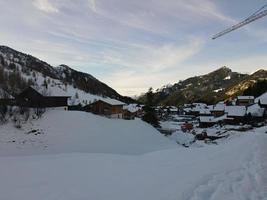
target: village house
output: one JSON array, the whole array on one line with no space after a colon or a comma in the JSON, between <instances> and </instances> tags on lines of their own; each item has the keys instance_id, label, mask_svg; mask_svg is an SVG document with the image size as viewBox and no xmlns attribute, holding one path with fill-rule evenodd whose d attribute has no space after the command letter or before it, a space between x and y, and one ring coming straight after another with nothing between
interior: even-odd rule
<instances>
[{"instance_id":1,"label":"village house","mask_svg":"<svg viewBox=\"0 0 267 200\"><path fill-rule=\"evenodd\" d=\"M135 112L132 112L128 110L123 109L123 119L128 120L134 120L135 118Z\"/></svg>"},{"instance_id":2,"label":"village house","mask_svg":"<svg viewBox=\"0 0 267 200\"><path fill-rule=\"evenodd\" d=\"M111 99L100 99L102 100L98 100L90 104L83 107L83 110L87 112L91 112L98 115L103 115L112 118L118 118L122 119L123 117L123 107L124 103L117 100Z\"/></svg>"},{"instance_id":3,"label":"village house","mask_svg":"<svg viewBox=\"0 0 267 200\"><path fill-rule=\"evenodd\" d=\"M236 124L243 123L245 122L246 112L246 106L227 106L226 105L225 110L227 117L226 121L227 123Z\"/></svg>"},{"instance_id":4,"label":"village house","mask_svg":"<svg viewBox=\"0 0 267 200\"><path fill-rule=\"evenodd\" d=\"M254 96L238 96L236 101L236 105L239 106L248 106L254 104Z\"/></svg>"},{"instance_id":5,"label":"village house","mask_svg":"<svg viewBox=\"0 0 267 200\"><path fill-rule=\"evenodd\" d=\"M264 99L259 99L258 102L259 106L263 108L267 109L267 98L262 98Z\"/></svg>"},{"instance_id":6,"label":"village house","mask_svg":"<svg viewBox=\"0 0 267 200\"><path fill-rule=\"evenodd\" d=\"M224 115L225 113L225 106L227 106L223 103L219 103L215 105L214 105L212 109L211 110L211 114L215 117L220 117Z\"/></svg>"},{"instance_id":7,"label":"village house","mask_svg":"<svg viewBox=\"0 0 267 200\"><path fill-rule=\"evenodd\" d=\"M190 105L187 105L183 110L185 115L189 115L197 117L198 116L205 116L210 115L210 108L206 105L208 104L200 103L194 103Z\"/></svg>"},{"instance_id":8,"label":"village house","mask_svg":"<svg viewBox=\"0 0 267 200\"><path fill-rule=\"evenodd\" d=\"M32 108L63 108L61 109L67 110L68 106L68 96L44 96L32 87L29 87L21 92L21 93L17 95L13 98L7 99L5 99L1 101L0 102L6 105L16 106Z\"/></svg>"},{"instance_id":9,"label":"village house","mask_svg":"<svg viewBox=\"0 0 267 200\"><path fill-rule=\"evenodd\" d=\"M211 127L216 124L216 120L215 120L214 116L200 116L199 119L199 127L202 128L206 128Z\"/></svg>"},{"instance_id":10,"label":"village house","mask_svg":"<svg viewBox=\"0 0 267 200\"><path fill-rule=\"evenodd\" d=\"M248 117L257 118L261 118L263 117L265 112L265 108L260 107L259 104L254 104L248 107L247 108L247 113Z\"/></svg>"},{"instance_id":11,"label":"village house","mask_svg":"<svg viewBox=\"0 0 267 200\"><path fill-rule=\"evenodd\" d=\"M133 104L124 105L123 108L123 118L126 119L135 119L135 117L140 117L140 118L142 117L144 113L143 108L142 110L143 105L141 105L133 103Z\"/></svg>"}]
</instances>

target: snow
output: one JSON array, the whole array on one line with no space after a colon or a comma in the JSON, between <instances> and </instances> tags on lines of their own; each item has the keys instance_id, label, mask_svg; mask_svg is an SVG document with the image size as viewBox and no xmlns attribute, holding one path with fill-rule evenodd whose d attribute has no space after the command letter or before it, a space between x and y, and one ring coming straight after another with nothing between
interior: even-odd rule
<instances>
[{"instance_id":1,"label":"snow","mask_svg":"<svg viewBox=\"0 0 267 200\"><path fill-rule=\"evenodd\" d=\"M214 116L201 116L199 117L200 121L200 122L204 122L208 123L209 122L215 122L215 120Z\"/></svg>"},{"instance_id":2,"label":"snow","mask_svg":"<svg viewBox=\"0 0 267 200\"><path fill-rule=\"evenodd\" d=\"M175 144L167 139L155 129L151 126L139 119L133 120L128 120L110 119L84 112L72 111L65 111L51 110L46 112L40 120L36 120L26 124L22 124L22 129L17 129L11 124L2 125L0 131L0 155L22 155L43 154L66 153L80 152L87 153L136 154L140 154L171 148L176 148ZM37 130L41 134L28 133L33 130Z\"/></svg>"},{"instance_id":3,"label":"snow","mask_svg":"<svg viewBox=\"0 0 267 200\"><path fill-rule=\"evenodd\" d=\"M199 112L201 114L210 114L210 108L212 108L206 105L208 104L200 103L194 103L189 107L187 107L183 109L186 112L191 112L189 111L195 112Z\"/></svg>"},{"instance_id":4,"label":"snow","mask_svg":"<svg viewBox=\"0 0 267 200\"><path fill-rule=\"evenodd\" d=\"M267 134L263 134L266 130L258 130L249 134L243 134L224 144L209 146L202 148L182 148L157 151L141 155L120 155L110 154L80 153L36 156L37 155L30 156L0 157L0 186L1 198L7 200L19 199L24 200L34 199L45 200L51 199L64 200L91 199L128 200L160 200L164 199L171 200L209 200L225 199L230 200L261 199L263 200L267 198L266 188L267 174L267 152L266 148L267 140Z\"/></svg>"},{"instance_id":5,"label":"snow","mask_svg":"<svg viewBox=\"0 0 267 200\"><path fill-rule=\"evenodd\" d=\"M72 97L69 100L69 105L76 105L80 104L83 106L99 100L107 101L113 103L117 102L117 100L99 95L94 95L86 92L75 87L71 84L64 84L63 81L47 76L45 76L41 73L34 70L33 71L32 69L30 73L25 73L22 69L27 67L20 65L22 64L16 63L16 60L19 59L22 63L25 62L25 58L23 55L17 54L18 58L17 58L13 59L14 55L10 54L5 54L0 52L4 57L6 62L9 63L14 63L18 68L22 77L27 80L32 79L35 84L33 87L40 93L46 96L68 96ZM70 68L69 70L67 66L61 66L56 68L52 68L54 74L58 74L58 72L62 73L62 76L66 75L62 71L63 69L68 70L69 74L70 72ZM13 71L8 69L4 68L5 71L9 72ZM44 85L44 82L48 83L47 84L47 89ZM41 62L38 60L37 58L37 62ZM91 78L95 78L93 77L91 76ZM0 97L1 99L1 95L0 93Z\"/></svg>"},{"instance_id":6,"label":"snow","mask_svg":"<svg viewBox=\"0 0 267 200\"><path fill-rule=\"evenodd\" d=\"M265 93L255 99L255 103L258 103L260 99L260 103L264 105L267 105L267 92L265 92Z\"/></svg>"},{"instance_id":7,"label":"snow","mask_svg":"<svg viewBox=\"0 0 267 200\"><path fill-rule=\"evenodd\" d=\"M254 100L254 96L238 96L237 99L242 100Z\"/></svg>"},{"instance_id":8,"label":"snow","mask_svg":"<svg viewBox=\"0 0 267 200\"><path fill-rule=\"evenodd\" d=\"M226 106L225 108L225 112L226 112L228 116L234 116L232 117L236 116L239 117L237 116L241 117L246 115L246 107L244 106Z\"/></svg>"},{"instance_id":9,"label":"snow","mask_svg":"<svg viewBox=\"0 0 267 200\"><path fill-rule=\"evenodd\" d=\"M174 142L187 146L194 141L194 135L177 131L168 138L163 136L151 126L139 120L129 120L108 119L84 112L58 111L48 111L42 118L23 125L21 130L15 128L9 123L0 127L0 187L1 199L6 200L18 199L23 200L31 200L35 199L42 200L80 200L84 199L134 200L138 199L143 200L218 200L222 199L233 200L257 199L262 200L267 200L267 126L241 133L230 130L231 136L220 141L216 145L208 144L200 146L196 145L185 148ZM24 134L33 129L38 129L41 134ZM213 128L207 130L208 135L212 134L219 129Z\"/></svg>"},{"instance_id":10,"label":"snow","mask_svg":"<svg viewBox=\"0 0 267 200\"><path fill-rule=\"evenodd\" d=\"M217 93L225 89L223 88L218 88L220 89L212 90Z\"/></svg>"},{"instance_id":11,"label":"snow","mask_svg":"<svg viewBox=\"0 0 267 200\"><path fill-rule=\"evenodd\" d=\"M224 103L219 103L215 105L214 106L212 110L215 111L224 111L226 106Z\"/></svg>"},{"instance_id":12,"label":"snow","mask_svg":"<svg viewBox=\"0 0 267 200\"><path fill-rule=\"evenodd\" d=\"M9 94L1 88L0 89L0 99L3 98L15 98Z\"/></svg>"},{"instance_id":13,"label":"snow","mask_svg":"<svg viewBox=\"0 0 267 200\"><path fill-rule=\"evenodd\" d=\"M264 114L265 109L260 107L258 104L254 104L250 106L247 108L247 114L249 114L250 112L251 116L256 117L262 117Z\"/></svg>"},{"instance_id":14,"label":"snow","mask_svg":"<svg viewBox=\"0 0 267 200\"><path fill-rule=\"evenodd\" d=\"M138 111L142 109L142 107L140 106L137 105L139 104L127 104L129 105L124 105L123 108L124 109L129 111L133 113Z\"/></svg>"},{"instance_id":15,"label":"snow","mask_svg":"<svg viewBox=\"0 0 267 200\"><path fill-rule=\"evenodd\" d=\"M230 74L229 76L225 77L224 80L230 80L231 78Z\"/></svg>"},{"instance_id":16,"label":"snow","mask_svg":"<svg viewBox=\"0 0 267 200\"><path fill-rule=\"evenodd\" d=\"M105 102L111 105L124 105L126 104L122 102L114 99L106 98L102 98L101 101Z\"/></svg>"},{"instance_id":17,"label":"snow","mask_svg":"<svg viewBox=\"0 0 267 200\"><path fill-rule=\"evenodd\" d=\"M188 146L194 141L195 141L195 139L193 135L189 133L186 133L181 131L177 131L175 132L170 136L168 137L172 140L173 140L177 142L177 144Z\"/></svg>"}]
</instances>

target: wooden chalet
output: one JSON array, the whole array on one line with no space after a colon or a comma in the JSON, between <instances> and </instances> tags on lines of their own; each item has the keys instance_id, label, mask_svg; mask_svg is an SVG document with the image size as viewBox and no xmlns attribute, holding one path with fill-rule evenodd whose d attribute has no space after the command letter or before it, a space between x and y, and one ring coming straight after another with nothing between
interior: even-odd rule
<instances>
[{"instance_id":1,"label":"wooden chalet","mask_svg":"<svg viewBox=\"0 0 267 200\"><path fill-rule=\"evenodd\" d=\"M267 98L261 98L263 99L259 99L258 102L259 106L263 108L267 109Z\"/></svg>"},{"instance_id":2,"label":"wooden chalet","mask_svg":"<svg viewBox=\"0 0 267 200\"><path fill-rule=\"evenodd\" d=\"M134 120L135 118L135 114L136 116L135 112L132 112L128 110L124 109L123 112L123 119L130 120Z\"/></svg>"},{"instance_id":3,"label":"wooden chalet","mask_svg":"<svg viewBox=\"0 0 267 200\"><path fill-rule=\"evenodd\" d=\"M108 100L101 99L103 100L97 100L97 101L83 107L83 110L87 112L91 112L95 114L102 115L112 118L123 118L123 107L124 103L121 102L116 100L110 99L106 99Z\"/></svg>"},{"instance_id":4,"label":"wooden chalet","mask_svg":"<svg viewBox=\"0 0 267 200\"><path fill-rule=\"evenodd\" d=\"M225 107L226 105L222 103L217 103L219 104L214 105L212 109L211 108L211 112L212 116L216 117L220 117L224 115L225 113Z\"/></svg>"},{"instance_id":5,"label":"wooden chalet","mask_svg":"<svg viewBox=\"0 0 267 200\"><path fill-rule=\"evenodd\" d=\"M239 106L248 106L254 104L254 96L238 96L236 101L236 105Z\"/></svg>"},{"instance_id":6,"label":"wooden chalet","mask_svg":"<svg viewBox=\"0 0 267 200\"><path fill-rule=\"evenodd\" d=\"M0 100L0 102L5 104L6 105L19 106L23 107L36 108L46 108L61 107L65 109L66 110L68 106L68 96L44 96L31 87L29 87L16 96L15 97L14 99L8 99Z\"/></svg>"},{"instance_id":7,"label":"wooden chalet","mask_svg":"<svg viewBox=\"0 0 267 200\"><path fill-rule=\"evenodd\" d=\"M199 119L199 127L202 128L206 128L214 126L217 122L216 121L214 117L215 116L200 116Z\"/></svg>"},{"instance_id":8,"label":"wooden chalet","mask_svg":"<svg viewBox=\"0 0 267 200\"><path fill-rule=\"evenodd\" d=\"M230 124L234 124L245 123L246 121L246 110L247 112L246 106L226 106L225 111L227 115L227 117L226 122Z\"/></svg>"}]
</instances>

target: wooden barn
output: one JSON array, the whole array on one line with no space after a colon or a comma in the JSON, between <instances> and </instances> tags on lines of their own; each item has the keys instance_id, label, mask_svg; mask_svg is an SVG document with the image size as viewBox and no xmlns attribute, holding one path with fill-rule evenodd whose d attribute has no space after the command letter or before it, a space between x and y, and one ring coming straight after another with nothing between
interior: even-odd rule
<instances>
[{"instance_id":1,"label":"wooden barn","mask_svg":"<svg viewBox=\"0 0 267 200\"><path fill-rule=\"evenodd\" d=\"M123 113L123 119L130 120L134 120L135 118L135 112L130 112L132 111L126 110L124 108Z\"/></svg>"},{"instance_id":2,"label":"wooden barn","mask_svg":"<svg viewBox=\"0 0 267 200\"><path fill-rule=\"evenodd\" d=\"M225 109L226 105L222 103L217 103L219 104L214 105L212 109L211 110L211 114L215 117L220 117L224 115L225 113Z\"/></svg>"},{"instance_id":3,"label":"wooden barn","mask_svg":"<svg viewBox=\"0 0 267 200\"><path fill-rule=\"evenodd\" d=\"M248 106L254 104L254 96L238 96L237 98L236 105L239 106Z\"/></svg>"},{"instance_id":4,"label":"wooden barn","mask_svg":"<svg viewBox=\"0 0 267 200\"><path fill-rule=\"evenodd\" d=\"M35 108L51 108L60 107L65 109L63 110L66 110L68 106L68 98L70 97L64 96L44 96L31 87L29 87L16 96L15 97L14 99L10 99L8 100L6 99L1 102L3 103L4 101L6 105L11 105L24 107Z\"/></svg>"},{"instance_id":5,"label":"wooden barn","mask_svg":"<svg viewBox=\"0 0 267 200\"><path fill-rule=\"evenodd\" d=\"M125 104L117 100L109 99L101 99L103 100L98 100L88 105L84 106L83 110L87 112L91 112L95 114L102 115L112 118L123 118L123 105Z\"/></svg>"},{"instance_id":6,"label":"wooden barn","mask_svg":"<svg viewBox=\"0 0 267 200\"><path fill-rule=\"evenodd\" d=\"M225 111L227 115L227 117L226 122L231 124L235 124L244 123L246 122L246 106L226 106Z\"/></svg>"}]
</instances>

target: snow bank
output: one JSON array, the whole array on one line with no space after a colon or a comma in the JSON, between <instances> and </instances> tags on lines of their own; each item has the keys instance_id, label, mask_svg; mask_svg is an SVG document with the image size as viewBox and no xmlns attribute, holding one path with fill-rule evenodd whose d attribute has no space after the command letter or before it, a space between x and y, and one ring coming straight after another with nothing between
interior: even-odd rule
<instances>
[{"instance_id":1,"label":"snow bank","mask_svg":"<svg viewBox=\"0 0 267 200\"><path fill-rule=\"evenodd\" d=\"M140 120L126 120L110 119L84 112L72 111L53 111L51 110L44 114L42 119L26 124L22 125L22 130L14 129L11 123L0 127L0 155L24 155L43 154L66 153L80 152L93 153L128 154L140 154L172 148L176 148L176 144L159 133L158 131L148 124ZM35 132L28 133L32 130L38 130Z\"/></svg>"},{"instance_id":2,"label":"snow bank","mask_svg":"<svg viewBox=\"0 0 267 200\"><path fill-rule=\"evenodd\" d=\"M210 146L203 148L183 148L160 151L138 156L128 155L94 154L87 153L18 157L0 157L0 187L1 199L10 200L18 199L23 200L35 199L42 200L56 199L61 200L93 199L126 200L203 200L214 200L223 199L232 200L255 199L267 199L266 189L267 179L267 152L266 148L267 140L267 134L252 133L250 134L245 134L224 144Z\"/></svg>"}]
</instances>

